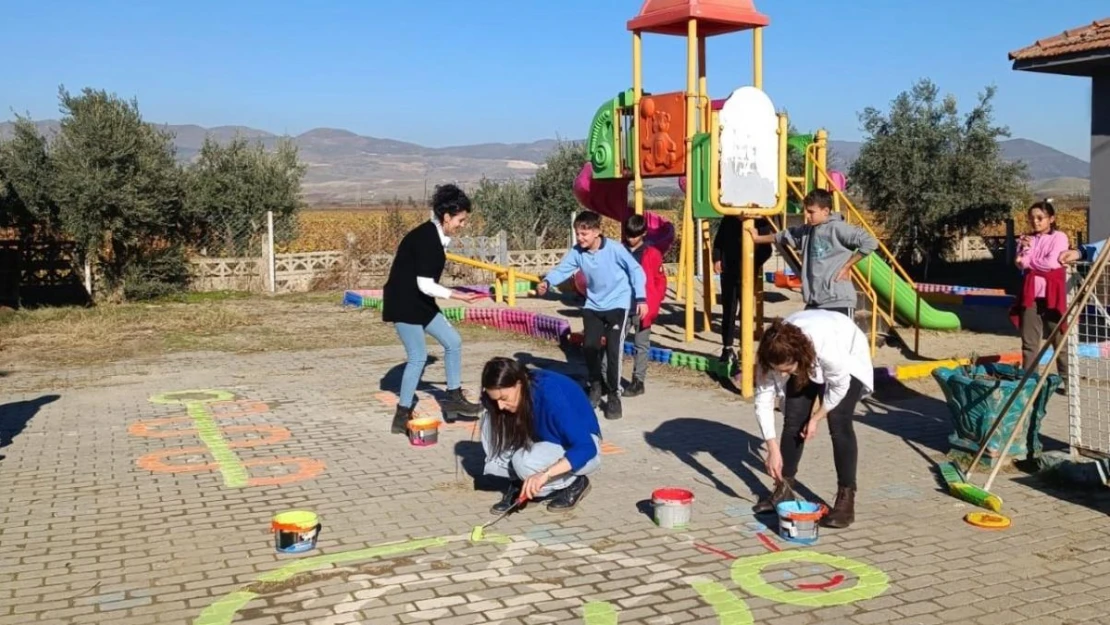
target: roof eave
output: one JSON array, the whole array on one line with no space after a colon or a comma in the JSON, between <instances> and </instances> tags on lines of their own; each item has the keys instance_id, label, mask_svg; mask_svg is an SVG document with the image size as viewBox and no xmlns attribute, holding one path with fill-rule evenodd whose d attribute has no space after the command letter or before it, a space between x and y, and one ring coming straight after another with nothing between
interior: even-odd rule
<instances>
[{"instance_id":1,"label":"roof eave","mask_svg":"<svg viewBox=\"0 0 1110 625\"><path fill-rule=\"evenodd\" d=\"M1110 68L1110 48L1105 48L1058 55L1014 60L1013 65L1013 70L1065 75L1090 76Z\"/></svg>"}]
</instances>

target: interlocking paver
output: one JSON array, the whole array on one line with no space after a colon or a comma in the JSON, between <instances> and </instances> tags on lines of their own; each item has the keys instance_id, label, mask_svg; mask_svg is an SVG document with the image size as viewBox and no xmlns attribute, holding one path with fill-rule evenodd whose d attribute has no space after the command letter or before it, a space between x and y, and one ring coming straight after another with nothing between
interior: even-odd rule
<instances>
[{"instance_id":1,"label":"interlocking paver","mask_svg":"<svg viewBox=\"0 0 1110 625\"><path fill-rule=\"evenodd\" d=\"M572 514L550 514L537 505L506 518L496 528L511 544L469 544L469 527L486 520L498 493L473 491L469 472L480 465L481 449L466 426L443 429L438 446L419 450L387 431L391 408L374 395L396 386L403 351L387 348L282 354L189 354L47 374L16 373L6 378L0 405L57 393L4 449L0 469L0 544L0 623L50 622L193 625L313 623L582 623L585 603L607 601L625 623L717 623L717 610L690 583L716 581L732 601L746 603L757 623L894 623L1095 622L1110 609L1110 529L1105 496L1074 497L1025 484L1004 473L993 488L1003 494L1015 526L1005 532L982 532L961 521L969 506L939 491L929 461L944 453L947 414L936 392L897 402L875 399L857 415L861 454L858 523L845 531L826 531L811 549L775 539L773 519L756 519L747 511L766 478L753 448L751 407L721 389L693 388L653 367L646 397L626 400L625 419L601 424L606 438L624 452L605 456L592 493ZM139 459L203 444L194 436L135 437L134 424L187 415L183 407L147 401L160 392L204 388L230 390L242 401L266 402L267 410L217 421L228 441L249 441L260 428L285 428L290 436L281 443L233 448L252 476L289 476L290 467L272 464L274 458L311 458L325 465L320 475L298 482L229 488L218 470L152 471L139 467ZM835 593L856 583L852 573L824 590L798 591L798 584L827 584L836 571L814 561L769 565L762 573L772 591L824 595L833 604L789 605L734 584L730 569L768 552L757 532L785 551L811 551L850 558L886 572L891 584L879 597L860 600ZM320 513L324 529L317 550L300 556L275 554L267 524L276 511L304 507ZM685 532L659 529L636 506L662 484L691 488L697 495L692 524ZM480 364L491 354L526 352L564 371L577 372L581 365L546 347L524 343L465 346L466 388L474 390ZM280 568L379 545L429 537L452 538L447 544L319 566L270 578ZM831 497L836 487L827 435L809 442L800 478L818 496ZM1059 440L1066 438L1063 404L1054 399L1044 433ZM252 593L235 615L205 612L231 592ZM204 449L164 459L178 465L212 463ZM430 364L425 382L443 385L442 363Z\"/></svg>"}]
</instances>

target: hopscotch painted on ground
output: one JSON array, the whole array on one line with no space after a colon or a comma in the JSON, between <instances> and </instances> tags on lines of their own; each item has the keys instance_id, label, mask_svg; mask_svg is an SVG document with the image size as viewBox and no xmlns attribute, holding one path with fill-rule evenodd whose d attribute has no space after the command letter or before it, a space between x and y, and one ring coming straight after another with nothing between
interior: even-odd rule
<instances>
[{"instance_id":1,"label":"hopscotch painted on ground","mask_svg":"<svg viewBox=\"0 0 1110 625\"><path fill-rule=\"evenodd\" d=\"M573 540L541 543L527 537L490 534L481 542L471 542L464 536L428 538L382 544L362 549L298 559L266 574L212 603L194 620L192 625L229 625L238 617L246 620L290 612L291 605L268 606L261 603L278 594L287 596L301 586L339 577L346 583L365 586L354 595L361 599L343 604L344 613L382 606L386 595L404 596L406 576L394 576L388 558L403 558L407 563L432 564L432 570L420 575L425 578L458 575L449 562L454 558L486 558L485 570L475 570L471 563L462 572L468 581L481 580L488 585L503 584L526 588L531 592L560 586L563 580L589 574L600 564L651 568L642 581L663 588L689 585L713 610L720 625L755 625L754 616L742 593L777 603L812 608L839 606L875 598L889 589L889 577L881 569L849 558L800 549L782 550L776 546L767 553L743 557L729 556L728 571L739 592L703 575L686 574L681 568L651 558L635 557L612 549L618 544L603 539L589 545ZM617 625L621 615L617 605L585 597L578 611L585 625ZM827 583L807 584L800 581L815 574L813 568L832 578ZM488 551L504 544L504 552L495 555ZM467 597L482 597L480 589L467 592ZM696 540L677 540L697 546Z\"/></svg>"},{"instance_id":2,"label":"hopscotch painted on ground","mask_svg":"<svg viewBox=\"0 0 1110 625\"><path fill-rule=\"evenodd\" d=\"M267 485L283 485L313 478L321 474L325 467L324 462L311 458L283 456L242 460L235 450L275 445L290 439L293 434L284 426L265 424L224 424L230 420L268 413L270 405L262 401L239 399L230 391L205 389L178 391L155 395L148 401L161 405L181 405L186 415L147 419L133 423L128 429L130 435L151 438L174 438L197 437L204 446L175 447L146 454L137 459L137 465L143 469L159 473L219 471L227 488L234 488ZM206 462L190 462L197 455L211 459ZM270 475L252 475L252 469L259 473L266 471ZM228 435L240 437L229 439ZM183 458L181 462L170 461Z\"/></svg>"}]
</instances>

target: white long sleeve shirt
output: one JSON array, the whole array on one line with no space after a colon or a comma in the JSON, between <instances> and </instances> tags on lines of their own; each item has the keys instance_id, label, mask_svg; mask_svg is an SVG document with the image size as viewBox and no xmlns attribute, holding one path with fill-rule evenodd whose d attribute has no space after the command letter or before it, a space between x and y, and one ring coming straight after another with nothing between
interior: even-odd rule
<instances>
[{"instance_id":1,"label":"white long sleeve shirt","mask_svg":"<svg viewBox=\"0 0 1110 625\"><path fill-rule=\"evenodd\" d=\"M874 371L867 338L851 319L838 312L814 309L801 311L786 317L783 321L799 328L814 344L816 359L814 370L808 373L812 382L825 385L822 401L824 409L831 410L841 403L846 395L853 377L862 382L864 397L872 392L874 385ZM773 371L759 371L754 401L756 416L764 441L776 438L774 407L776 397L783 395L788 375Z\"/></svg>"},{"instance_id":2,"label":"white long sleeve shirt","mask_svg":"<svg viewBox=\"0 0 1110 625\"><path fill-rule=\"evenodd\" d=\"M450 289L439 284L436 281L429 277L418 276L416 279L418 288L421 292L430 297L444 299L450 299L452 292ZM450 238L446 236L440 221L435 219L434 214L431 220L436 227L441 243L446 250L450 243Z\"/></svg>"}]
</instances>

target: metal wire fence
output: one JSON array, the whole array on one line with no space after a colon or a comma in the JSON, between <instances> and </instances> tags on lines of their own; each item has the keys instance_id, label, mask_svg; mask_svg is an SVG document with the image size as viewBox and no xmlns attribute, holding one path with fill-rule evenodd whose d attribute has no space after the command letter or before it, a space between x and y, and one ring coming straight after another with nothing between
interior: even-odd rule
<instances>
[{"instance_id":1,"label":"metal wire fence","mask_svg":"<svg viewBox=\"0 0 1110 625\"><path fill-rule=\"evenodd\" d=\"M1069 360L1068 379L1070 437L1072 445L1081 450L1110 456L1110 308L1110 272L1104 271L1098 278L1087 304L1080 313L1078 322L1070 329L1068 337ZM1077 285L1087 274L1090 268L1089 263L1079 263L1072 284Z\"/></svg>"}]
</instances>

